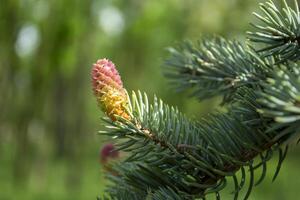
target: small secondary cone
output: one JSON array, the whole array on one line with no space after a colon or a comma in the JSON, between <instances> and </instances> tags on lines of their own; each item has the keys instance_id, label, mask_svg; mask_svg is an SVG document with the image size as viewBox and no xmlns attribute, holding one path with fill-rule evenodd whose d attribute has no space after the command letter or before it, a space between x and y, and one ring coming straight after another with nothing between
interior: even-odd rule
<instances>
[{"instance_id":1,"label":"small secondary cone","mask_svg":"<svg viewBox=\"0 0 300 200\"><path fill-rule=\"evenodd\" d=\"M106 164L107 163L109 159L117 159L119 156L119 152L112 143L108 143L103 145L100 151L100 161L102 164Z\"/></svg>"},{"instance_id":2,"label":"small secondary cone","mask_svg":"<svg viewBox=\"0 0 300 200\"><path fill-rule=\"evenodd\" d=\"M99 154L99 161L101 164L103 169L113 175L117 176L118 174L112 167L113 162L118 160L119 156L120 158L119 152L112 143L105 143L101 148Z\"/></svg>"}]
</instances>

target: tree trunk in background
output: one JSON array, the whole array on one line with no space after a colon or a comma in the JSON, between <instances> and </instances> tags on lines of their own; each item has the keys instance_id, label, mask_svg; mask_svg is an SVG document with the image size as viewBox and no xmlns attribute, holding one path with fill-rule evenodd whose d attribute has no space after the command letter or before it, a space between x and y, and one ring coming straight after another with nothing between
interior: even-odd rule
<instances>
[{"instance_id":1,"label":"tree trunk in background","mask_svg":"<svg viewBox=\"0 0 300 200\"><path fill-rule=\"evenodd\" d=\"M7 84L1 85L2 89L1 102L1 120L15 127L13 130L14 138L16 143L15 148L13 174L15 182L19 185L26 181L27 174L29 166L28 157L28 150L29 144L27 132L28 120L32 114L31 110L27 106L23 99L25 94L19 87L19 83L16 77L21 67L21 63L14 49L17 36L20 27L19 16L22 14L19 9L19 5L17 1L6 1L0 8L1 21L0 25L1 32L0 36L1 44L0 59L1 57L1 75Z\"/></svg>"},{"instance_id":2,"label":"tree trunk in background","mask_svg":"<svg viewBox=\"0 0 300 200\"><path fill-rule=\"evenodd\" d=\"M62 158L65 154L65 135L67 130L66 119L67 121L65 114L67 111L65 107L66 105L66 90L64 81L60 74L57 74L57 76L55 80L55 84L54 105L54 114L55 126L54 133L56 142L55 143L57 147L56 148L56 154L57 158Z\"/></svg>"}]
</instances>

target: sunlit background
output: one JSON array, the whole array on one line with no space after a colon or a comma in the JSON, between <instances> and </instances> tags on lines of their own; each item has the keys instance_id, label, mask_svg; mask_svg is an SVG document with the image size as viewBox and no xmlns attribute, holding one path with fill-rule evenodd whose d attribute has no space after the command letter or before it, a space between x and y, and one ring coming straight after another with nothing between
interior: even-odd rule
<instances>
[{"instance_id":1,"label":"sunlit background","mask_svg":"<svg viewBox=\"0 0 300 200\"><path fill-rule=\"evenodd\" d=\"M251 13L258 10L258 0L48 0L0 0L0 175L0 200L56 200L60 199L81 200L94 199L103 193L105 182L99 158L99 151L106 138L96 133L102 128L101 115L91 91L90 80L90 71L92 64L99 58L108 58L114 61L122 77L125 87L129 90L145 90L151 97L155 94L167 102L178 107L192 118L198 118L212 109L217 104L218 99L201 103L185 94L176 94L162 74L161 68L167 55L166 50L167 46L173 46L186 39L195 40L209 34L219 34L228 38L245 39L245 31L251 28L249 24L254 18ZM277 180L272 184L271 179L276 167L276 159L269 164L268 178L259 186L255 188L250 199L261 200L269 199L276 200L291 200L299 198L300 175L299 171L300 161L299 157L300 149L294 145L284 164ZM230 186L222 194L228 199L232 199Z\"/></svg>"}]
</instances>

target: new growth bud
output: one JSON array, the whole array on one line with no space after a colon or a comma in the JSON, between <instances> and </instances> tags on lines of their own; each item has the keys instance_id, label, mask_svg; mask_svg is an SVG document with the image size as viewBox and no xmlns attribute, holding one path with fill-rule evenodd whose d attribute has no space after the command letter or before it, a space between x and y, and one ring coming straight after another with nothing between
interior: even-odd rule
<instances>
[{"instance_id":1,"label":"new growth bud","mask_svg":"<svg viewBox=\"0 0 300 200\"><path fill-rule=\"evenodd\" d=\"M92 78L92 83L93 91L99 105L104 112L114 121L116 120L116 115L127 119L131 119L130 118L125 108L128 102L126 91L123 87L123 83L122 82L119 74L115 66L112 62L107 59L101 59L96 62L93 66L91 74Z\"/></svg>"}]
</instances>

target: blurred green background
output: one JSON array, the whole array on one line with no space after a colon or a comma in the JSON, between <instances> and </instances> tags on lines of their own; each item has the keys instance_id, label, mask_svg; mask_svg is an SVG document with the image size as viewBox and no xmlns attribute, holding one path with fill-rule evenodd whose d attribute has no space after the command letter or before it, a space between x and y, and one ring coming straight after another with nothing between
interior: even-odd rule
<instances>
[{"instance_id":1,"label":"blurred green background","mask_svg":"<svg viewBox=\"0 0 300 200\"><path fill-rule=\"evenodd\" d=\"M155 93L166 102L176 106L190 116L196 118L208 112L215 105L217 100L200 103L186 95L177 95L163 77L161 67L166 56L165 47L173 46L186 39L195 40L203 35L216 34L229 38L245 39L244 32L250 28L249 22L253 20L252 11L258 10L258 0L75 0L0 0L0 7L0 153L0 200L24 200L93 199L102 194L105 183L99 160L99 151L105 138L96 134L102 127L100 118L102 114L98 108L91 92L90 79L90 71L92 64L99 58L105 57L114 61L128 90L144 90L151 96ZM300 151L299 147L294 146L283 165L281 173L275 183L271 183L271 178L276 166L276 160L270 162L267 178L260 187L255 188L250 199L299 199L300 176L299 172L300 160L297 155ZM223 192L225 199L232 199L230 187Z\"/></svg>"}]
</instances>

